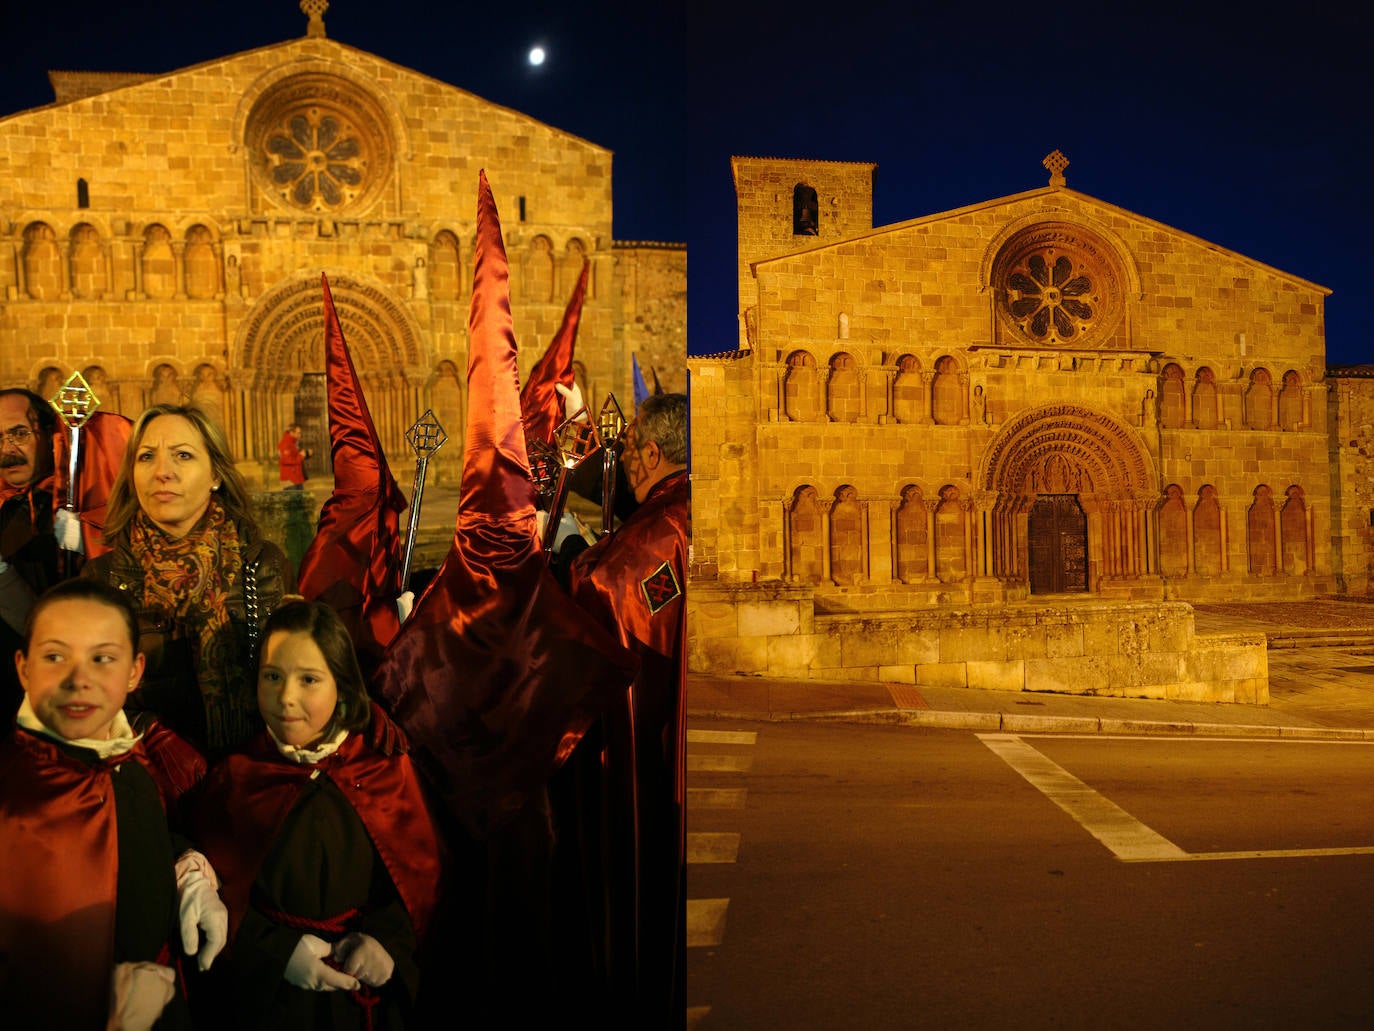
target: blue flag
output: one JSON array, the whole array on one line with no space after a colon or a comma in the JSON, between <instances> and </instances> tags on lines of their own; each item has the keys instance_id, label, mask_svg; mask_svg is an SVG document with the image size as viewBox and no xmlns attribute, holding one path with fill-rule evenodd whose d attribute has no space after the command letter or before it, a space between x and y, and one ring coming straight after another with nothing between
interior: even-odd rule
<instances>
[{"instance_id":1,"label":"blue flag","mask_svg":"<svg viewBox=\"0 0 1374 1031\"><path fill-rule=\"evenodd\" d=\"M649 392L643 377L636 357L632 354L633 376L634 404L636 409L649 396Z\"/></svg>"}]
</instances>

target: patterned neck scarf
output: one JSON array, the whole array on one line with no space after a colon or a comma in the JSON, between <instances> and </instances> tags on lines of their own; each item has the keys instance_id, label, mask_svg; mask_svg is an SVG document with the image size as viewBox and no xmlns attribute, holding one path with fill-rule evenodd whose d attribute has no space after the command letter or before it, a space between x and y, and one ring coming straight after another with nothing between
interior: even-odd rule
<instances>
[{"instance_id":1,"label":"patterned neck scarf","mask_svg":"<svg viewBox=\"0 0 1374 1031\"><path fill-rule=\"evenodd\" d=\"M193 646L196 676L204 708L207 743L212 749L222 749L245 739L254 730L255 700L245 688L245 664L228 611L229 591L242 575L241 545L237 528L213 494L205 514L185 536L173 539L140 510L130 523L130 548L144 570L143 594L145 607L160 610L185 630Z\"/></svg>"}]
</instances>

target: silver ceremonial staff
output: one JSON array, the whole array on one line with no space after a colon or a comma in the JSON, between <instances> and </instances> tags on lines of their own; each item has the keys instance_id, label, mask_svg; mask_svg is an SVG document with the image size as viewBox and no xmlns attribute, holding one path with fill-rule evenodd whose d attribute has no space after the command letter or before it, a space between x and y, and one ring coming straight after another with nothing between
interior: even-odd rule
<instances>
[{"instance_id":1,"label":"silver ceremonial staff","mask_svg":"<svg viewBox=\"0 0 1374 1031\"><path fill-rule=\"evenodd\" d=\"M400 583L401 592L407 590L413 551L415 543L428 463L430 458L447 440L447 434L431 410L427 410L408 430L405 437L416 455L415 475L408 521L407 537L404 549Z\"/></svg>"},{"instance_id":2,"label":"silver ceremonial staff","mask_svg":"<svg viewBox=\"0 0 1374 1031\"><path fill-rule=\"evenodd\" d=\"M553 442L527 441L527 454L530 461L532 477L541 500L548 502L548 517L541 545L546 556L551 555L566 501L568 476L602 445L597 429L588 418L584 407L560 424L555 431Z\"/></svg>"},{"instance_id":3,"label":"silver ceremonial staff","mask_svg":"<svg viewBox=\"0 0 1374 1031\"><path fill-rule=\"evenodd\" d=\"M76 512L77 480L81 439L81 428L86 421L100 406L100 402L79 371L75 371L49 401L69 431L69 447L68 480L64 507L71 512Z\"/></svg>"},{"instance_id":4,"label":"silver ceremonial staff","mask_svg":"<svg viewBox=\"0 0 1374 1031\"><path fill-rule=\"evenodd\" d=\"M613 526L616 477L616 464L627 426L622 410L612 392L603 404L598 417L598 428L601 438L603 454L602 515L601 535L609 533Z\"/></svg>"}]
</instances>

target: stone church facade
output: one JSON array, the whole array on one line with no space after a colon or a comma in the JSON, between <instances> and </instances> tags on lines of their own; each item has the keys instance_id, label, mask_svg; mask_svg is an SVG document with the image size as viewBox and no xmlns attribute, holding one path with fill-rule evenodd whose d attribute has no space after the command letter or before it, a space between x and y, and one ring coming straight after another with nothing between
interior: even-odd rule
<instances>
[{"instance_id":1,"label":"stone church facade","mask_svg":"<svg viewBox=\"0 0 1374 1031\"><path fill-rule=\"evenodd\" d=\"M1367 520L1339 499L1350 475L1336 459L1338 412L1325 365L1324 288L1067 187L1064 156L1053 153L1046 187L888 226L871 226L873 165L736 157L733 166L739 212L740 349L691 362L693 420L694 668L810 676L843 675L1017 689L1094 689L1129 694L1255 700L1264 677L1252 643L1193 641L1187 601L1298 599L1367 585ZM1133 657L1125 656L1123 620L1137 629ZM1173 656L1169 668L1143 669L1151 654Z\"/></svg>"},{"instance_id":2,"label":"stone church facade","mask_svg":"<svg viewBox=\"0 0 1374 1031\"><path fill-rule=\"evenodd\" d=\"M557 327L585 260L591 267L578 341L578 371L589 406L598 407L610 391L628 408L633 398L631 356L656 369L666 389L685 388L685 246L612 240L612 152L459 89L328 38L317 16L304 37L157 76L53 72L56 103L0 119L0 383L29 386L48 397L75 370L83 373L106 409L133 416L153 401L192 399L222 422L235 453L264 486L276 487L275 446L285 426L299 420L317 453L313 475L328 474L320 275L325 272L381 439L399 480L410 483L406 428L431 409L454 440L430 464L438 481L456 481L460 467L478 170L486 169L503 219L522 372L538 359Z\"/></svg>"}]
</instances>

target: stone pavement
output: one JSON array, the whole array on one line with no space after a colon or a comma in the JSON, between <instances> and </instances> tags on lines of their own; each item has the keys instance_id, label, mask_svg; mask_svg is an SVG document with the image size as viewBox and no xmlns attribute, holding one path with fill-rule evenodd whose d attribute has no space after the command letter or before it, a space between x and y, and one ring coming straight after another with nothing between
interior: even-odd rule
<instances>
[{"instance_id":1,"label":"stone pavement","mask_svg":"<svg viewBox=\"0 0 1374 1031\"><path fill-rule=\"evenodd\" d=\"M687 706L690 717L756 720L826 720L988 731L1164 734L1374 740L1374 604L1349 600L1319 599L1300 603L1196 605L1195 625L1198 634L1261 630L1269 641L1270 701L1267 706L1132 699L1022 692L1015 693L866 682L821 682L688 674Z\"/></svg>"}]
</instances>

